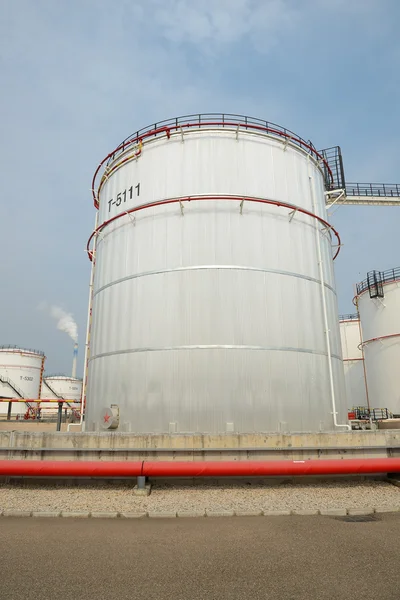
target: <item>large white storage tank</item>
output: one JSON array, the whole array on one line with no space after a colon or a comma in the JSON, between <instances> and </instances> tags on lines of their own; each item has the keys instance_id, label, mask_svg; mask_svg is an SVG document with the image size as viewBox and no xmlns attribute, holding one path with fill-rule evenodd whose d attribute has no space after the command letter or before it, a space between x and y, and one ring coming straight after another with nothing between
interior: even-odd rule
<instances>
[{"instance_id":1,"label":"large white storage tank","mask_svg":"<svg viewBox=\"0 0 400 600\"><path fill-rule=\"evenodd\" d=\"M45 355L41 351L22 348L15 346L2 346L0 349L0 397L2 400L11 399L19 399L24 398L34 400L39 398L42 376L44 367ZM12 415L21 415L25 413L28 407L24 402L12 403ZM7 414L8 405L7 400L0 402L0 414ZM36 406L36 402L30 405Z\"/></svg>"},{"instance_id":2,"label":"large white storage tank","mask_svg":"<svg viewBox=\"0 0 400 600\"><path fill-rule=\"evenodd\" d=\"M356 299L361 321L364 353L369 397L371 408L386 408L394 414L400 415L400 271L400 267L386 271L372 271L367 274L367 278L357 285L357 294Z\"/></svg>"},{"instance_id":3,"label":"large white storage tank","mask_svg":"<svg viewBox=\"0 0 400 600\"><path fill-rule=\"evenodd\" d=\"M363 353L361 345L361 337L360 320L358 314L349 314L340 316L340 330L344 369L347 400L349 409L353 407L367 407L368 405Z\"/></svg>"},{"instance_id":4,"label":"large white storage tank","mask_svg":"<svg viewBox=\"0 0 400 600\"><path fill-rule=\"evenodd\" d=\"M289 131L259 120L229 115L198 115L170 120L141 130L107 157L106 171L100 181L94 177L95 203L99 207L95 265L88 374L86 427L90 430L109 424L103 409L118 404L121 430L140 432L206 432L337 431L333 412L339 424L348 423L332 256L337 250L334 232L327 223L324 189L327 166L312 145Z\"/></svg>"},{"instance_id":5,"label":"large white storage tank","mask_svg":"<svg viewBox=\"0 0 400 600\"><path fill-rule=\"evenodd\" d=\"M51 399L53 400L62 399L71 400L70 404L74 407L79 407L82 393L82 379L71 377L64 374L55 374L51 375L46 375L43 379L41 391L41 400ZM51 408L56 411L58 407L57 403L51 402L41 402L41 407L47 409ZM67 404L63 406L67 409Z\"/></svg>"}]
</instances>

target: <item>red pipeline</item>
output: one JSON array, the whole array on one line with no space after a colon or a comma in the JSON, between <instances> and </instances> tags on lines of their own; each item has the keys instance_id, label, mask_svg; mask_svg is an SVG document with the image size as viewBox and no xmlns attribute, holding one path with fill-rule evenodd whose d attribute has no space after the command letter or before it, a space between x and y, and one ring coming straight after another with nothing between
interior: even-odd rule
<instances>
[{"instance_id":1,"label":"red pipeline","mask_svg":"<svg viewBox=\"0 0 400 600\"><path fill-rule=\"evenodd\" d=\"M160 477L244 477L255 476L260 477L277 476L342 475L386 473L391 472L400 472L400 458L380 458L370 459L344 459L292 461L170 461L67 461L5 460L0 461L0 476L18 477L23 476L29 477L112 478L126 478L142 476L153 478Z\"/></svg>"}]
</instances>

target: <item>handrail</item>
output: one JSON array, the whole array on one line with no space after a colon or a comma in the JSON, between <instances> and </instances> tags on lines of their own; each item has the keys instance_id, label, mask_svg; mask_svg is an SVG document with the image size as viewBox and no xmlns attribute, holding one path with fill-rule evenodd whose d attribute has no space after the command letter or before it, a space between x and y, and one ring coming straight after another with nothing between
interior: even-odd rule
<instances>
[{"instance_id":1,"label":"handrail","mask_svg":"<svg viewBox=\"0 0 400 600\"><path fill-rule=\"evenodd\" d=\"M0 375L0 381L10 386L20 398L20 401L25 403L28 408L28 412L30 410L34 410L34 409L31 405L29 399L24 398L24 393L22 389L17 386L10 378L6 377ZM13 400L14 399L10 399L7 401L12 402Z\"/></svg>"},{"instance_id":2,"label":"handrail","mask_svg":"<svg viewBox=\"0 0 400 600\"><path fill-rule=\"evenodd\" d=\"M346 183L345 192L346 190L346 196L351 197L351 196L370 197L400 197L400 184L369 183Z\"/></svg>"},{"instance_id":3,"label":"handrail","mask_svg":"<svg viewBox=\"0 0 400 600\"><path fill-rule=\"evenodd\" d=\"M45 354L43 351L39 350L24 348L20 346L14 345L0 345L0 351L3 350L7 350L32 353L37 355L44 356Z\"/></svg>"},{"instance_id":4,"label":"handrail","mask_svg":"<svg viewBox=\"0 0 400 600\"><path fill-rule=\"evenodd\" d=\"M384 284L394 282L400 280L400 267L395 268L391 269L385 271L379 272L380 278L380 283ZM357 295L358 295L369 288L369 281L367 277L366 279L357 284L356 288L357 290Z\"/></svg>"},{"instance_id":5,"label":"handrail","mask_svg":"<svg viewBox=\"0 0 400 600\"><path fill-rule=\"evenodd\" d=\"M76 404L80 404L81 401L76 399L50 398L11 398L0 397L0 402L4 402L23 403L21 402L30 403L30 402L37 403L66 403L70 402Z\"/></svg>"},{"instance_id":6,"label":"handrail","mask_svg":"<svg viewBox=\"0 0 400 600\"><path fill-rule=\"evenodd\" d=\"M314 214L307 210L296 205L291 204L270 199L246 196L242 196L224 195L220 196L214 195L207 195L205 196L194 196L171 198L142 205L137 206L129 210L118 214L99 225L92 233L87 243L87 253L90 261L93 261L93 252L90 248L90 244L95 236L102 231L102 229L116 220L127 215L149 208L178 203L182 206L183 202L204 201L234 201L240 203L241 211L244 202L251 202L270 205L278 207L287 208L294 213L298 212L315 219L325 227L329 232L334 234L337 240L337 249L333 257L333 261L340 252L341 242L339 234L333 226L319 216Z\"/></svg>"},{"instance_id":7,"label":"handrail","mask_svg":"<svg viewBox=\"0 0 400 600\"><path fill-rule=\"evenodd\" d=\"M92 180L92 191L95 208L99 207L97 178L103 166L106 170L109 164L118 156L131 147L138 146L137 156L141 153L141 149L144 139L165 135L170 138L172 132L183 132L184 129L205 127L219 129L229 127L238 129L242 127L247 130L257 131L280 138L297 146L306 151L314 158L323 164L332 185L334 181L331 169L323 153L317 151L310 140L306 141L293 132L274 123L252 117L234 114L212 113L202 113L204 114L189 115L173 118L156 123L141 129L124 140L99 163Z\"/></svg>"},{"instance_id":8,"label":"handrail","mask_svg":"<svg viewBox=\"0 0 400 600\"><path fill-rule=\"evenodd\" d=\"M60 399L64 399L64 397L56 392L52 387L47 381L46 378L44 378L44 382L45 384L48 388L55 396L56 398Z\"/></svg>"},{"instance_id":9,"label":"handrail","mask_svg":"<svg viewBox=\"0 0 400 600\"><path fill-rule=\"evenodd\" d=\"M0 375L0 381L10 386L21 399L25 398L24 397L24 393L23 390L16 385L9 377L7 377Z\"/></svg>"},{"instance_id":10,"label":"handrail","mask_svg":"<svg viewBox=\"0 0 400 600\"><path fill-rule=\"evenodd\" d=\"M359 320L359 316L358 313L351 313L353 314L339 315L339 321L352 321Z\"/></svg>"},{"instance_id":11,"label":"handrail","mask_svg":"<svg viewBox=\"0 0 400 600\"><path fill-rule=\"evenodd\" d=\"M70 400L64 398L64 396L57 393L54 389L48 382L46 378L44 380L45 384L56 397L56 399L60 400L64 400L68 407L72 410L74 414L76 413L77 415L78 411L70 404ZM43 402L45 403L47 399L43 398Z\"/></svg>"}]
</instances>

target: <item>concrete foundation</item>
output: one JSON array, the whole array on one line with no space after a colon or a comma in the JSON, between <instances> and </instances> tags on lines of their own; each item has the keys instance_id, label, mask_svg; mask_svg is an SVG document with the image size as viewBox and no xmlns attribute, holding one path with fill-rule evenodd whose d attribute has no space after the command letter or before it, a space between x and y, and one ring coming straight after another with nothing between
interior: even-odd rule
<instances>
[{"instance_id":1,"label":"concrete foundation","mask_svg":"<svg viewBox=\"0 0 400 600\"><path fill-rule=\"evenodd\" d=\"M400 429L400 419L395 418L397 419L389 419L377 422L378 429L382 430L383 429Z\"/></svg>"},{"instance_id":2,"label":"concrete foundation","mask_svg":"<svg viewBox=\"0 0 400 600\"><path fill-rule=\"evenodd\" d=\"M239 434L231 433L215 435L172 434L167 435L96 432L72 433L9 431L0 432L0 458L18 458L62 460L75 460L84 458L88 460L207 460L299 460L321 458L350 458L359 457L372 458L400 456L400 430L376 430L332 433L274 434Z\"/></svg>"}]
</instances>

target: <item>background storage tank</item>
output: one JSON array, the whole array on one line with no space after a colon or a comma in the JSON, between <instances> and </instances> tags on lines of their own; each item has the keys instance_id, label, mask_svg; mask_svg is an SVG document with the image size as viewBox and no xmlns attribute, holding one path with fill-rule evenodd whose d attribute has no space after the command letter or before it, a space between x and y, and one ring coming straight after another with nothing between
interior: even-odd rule
<instances>
[{"instance_id":1,"label":"background storage tank","mask_svg":"<svg viewBox=\"0 0 400 600\"><path fill-rule=\"evenodd\" d=\"M357 302L361 321L363 344L369 399L371 408L386 408L394 414L400 415L400 267L383 272L377 271L368 272L366 279L357 285Z\"/></svg>"},{"instance_id":2,"label":"background storage tank","mask_svg":"<svg viewBox=\"0 0 400 600\"><path fill-rule=\"evenodd\" d=\"M41 399L63 399L72 400L71 405L76 408L79 408L82 392L82 380L77 378L67 376L63 374L46 375L43 379L41 391ZM57 410L58 406L56 403L51 403L41 402L42 409L50 409Z\"/></svg>"},{"instance_id":3,"label":"background storage tank","mask_svg":"<svg viewBox=\"0 0 400 600\"><path fill-rule=\"evenodd\" d=\"M198 432L335 431L334 417L341 424L348 422L331 246L337 244L335 233L326 222L324 186L329 170L321 155L307 142L283 128L253 118L215 114L179 118L146 128L125 141L101 164L94 178L95 203L99 208L96 247L87 396L86 429L107 426L105 408L118 404L121 430L140 432Z\"/></svg>"},{"instance_id":4,"label":"background storage tank","mask_svg":"<svg viewBox=\"0 0 400 600\"><path fill-rule=\"evenodd\" d=\"M340 329L343 359L346 390L348 409L359 406L368 407L363 354L361 346L361 340L360 321L357 313L356 314L344 315L340 317Z\"/></svg>"},{"instance_id":5,"label":"background storage tank","mask_svg":"<svg viewBox=\"0 0 400 600\"><path fill-rule=\"evenodd\" d=\"M44 353L40 351L21 348L16 346L2 346L0 349L0 396L2 399L13 398L39 399L40 390L45 358ZM29 406L23 402L12 404L12 415L24 414ZM0 414L7 414L8 402L0 402ZM29 403L34 407L37 403Z\"/></svg>"}]
</instances>

